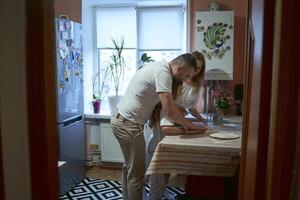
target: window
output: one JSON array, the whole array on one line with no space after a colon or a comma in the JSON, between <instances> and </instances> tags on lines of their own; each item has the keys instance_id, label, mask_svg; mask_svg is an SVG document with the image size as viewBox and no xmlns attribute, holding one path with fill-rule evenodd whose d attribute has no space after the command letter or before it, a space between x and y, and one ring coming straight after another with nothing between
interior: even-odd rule
<instances>
[{"instance_id":1,"label":"window","mask_svg":"<svg viewBox=\"0 0 300 200\"><path fill-rule=\"evenodd\" d=\"M143 53L146 53L156 61L164 59L169 61L184 52L183 45L185 41L184 34L184 14L182 6L144 7L121 7L117 7L105 7L96 8L96 31L98 68L102 74L102 75L112 51L113 51L112 39L119 40L123 37L124 39L124 54L126 65L126 70L124 78L121 82L119 91L119 95L124 95L127 87L131 79L138 68L139 61ZM104 87L105 97L115 95L115 94L112 82L108 80ZM104 98L101 107L101 111L108 111L107 98Z\"/></svg>"},{"instance_id":2,"label":"window","mask_svg":"<svg viewBox=\"0 0 300 200\"><path fill-rule=\"evenodd\" d=\"M138 32L139 37L138 41L139 47L139 59L143 53L147 53L147 55L152 57L155 60L159 60L164 59L170 61L182 52L182 46L184 25L183 24L184 15L182 7L155 7L151 8L143 8L137 9L138 17Z\"/></svg>"}]
</instances>

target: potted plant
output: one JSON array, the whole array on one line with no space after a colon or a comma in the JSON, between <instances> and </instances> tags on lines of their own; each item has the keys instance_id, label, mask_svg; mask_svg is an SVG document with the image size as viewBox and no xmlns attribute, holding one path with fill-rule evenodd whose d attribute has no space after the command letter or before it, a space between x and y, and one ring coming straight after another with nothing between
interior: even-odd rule
<instances>
[{"instance_id":1,"label":"potted plant","mask_svg":"<svg viewBox=\"0 0 300 200\"><path fill-rule=\"evenodd\" d=\"M112 113L115 111L118 104L121 98L121 96L119 96L119 90L120 84L124 77L124 74L126 66L125 59L123 55L124 45L124 38L122 37L120 41L118 41L114 39L112 39L113 47L113 51L110 57L109 58L107 65L107 74L114 86L115 94L115 96L112 96L108 97L108 100L110 108L110 112Z\"/></svg>"},{"instance_id":2,"label":"potted plant","mask_svg":"<svg viewBox=\"0 0 300 200\"><path fill-rule=\"evenodd\" d=\"M227 115L231 107L234 103L234 100L232 96L229 91L223 90L218 90L214 93L215 103L215 104L217 112L218 112L224 116Z\"/></svg>"},{"instance_id":3,"label":"potted plant","mask_svg":"<svg viewBox=\"0 0 300 200\"><path fill-rule=\"evenodd\" d=\"M93 81L93 94L92 101L93 109L94 113L99 113L100 111L101 106L101 102L103 98L103 91L107 75L108 71L107 68L104 73L102 81L100 78L100 72L98 71L93 78L92 83Z\"/></svg>"},{"instance_id":4,"label":"potted plant","mask_svg":"<svg viewBox=\"0 0 300 200\"><path fill-rule=\"evenodd\" d=\"M140 69L147 63L155 61L156 60L152 59L152 57L147 55L147 53L143 53L140 60L140 65L139 69Z\"/></svg>"}]
</instances>

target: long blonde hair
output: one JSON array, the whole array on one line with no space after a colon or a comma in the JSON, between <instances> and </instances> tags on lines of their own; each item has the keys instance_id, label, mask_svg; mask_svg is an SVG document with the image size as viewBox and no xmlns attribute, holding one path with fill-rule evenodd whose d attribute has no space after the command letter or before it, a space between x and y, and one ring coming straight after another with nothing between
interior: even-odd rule
<instances>
[{"instance_id":1,"label":"long blonde hair","mask_svg":"<svg viewBox=\"0 0 300 200\"><path fill-rule=\"evenodd\" d=\"M205 60L205 58L203 54L198 51L194 51L193 53L192 51L192 55L196 58L197 61L201 61L202 63L201 69L199 73L195 76L192 79L192 84L193 90L191 90L195 93L197 93L200 89L204 82L205 70L206 65ZM198 67L199 69L199 66Z\"/></svg>"}]
</instances>

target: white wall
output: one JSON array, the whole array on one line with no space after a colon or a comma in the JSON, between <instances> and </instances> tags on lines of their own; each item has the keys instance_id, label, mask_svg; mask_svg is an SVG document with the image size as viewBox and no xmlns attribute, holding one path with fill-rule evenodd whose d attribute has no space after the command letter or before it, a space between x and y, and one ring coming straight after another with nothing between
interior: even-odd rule
<instances>
[{"instance_id":1,"label":"white wall","mask_svg":"<svg viewBox=\"0 0 300 200\"><path fill-rule=\"evenodd\" d=\"M85 1L83 1L82 10L82 16L83 36L83 61L84 83L84 113L88 113L92 112L92 108L91 103L93 91L92 90L92 76L97 66L97 61L94 49L96 48L95 35L94 30L95 23L93 9L92 5L91 5Z\"/></svg>"},{"instance_id":2,"label":"white wall","mask_svg":"<svg viewBox=\"0 0 300 200\"><path fill-rule=\"evenodd\" d=\"M25 70L25 6L23 0L5 0L1 2L0 12L1 26L0 42L1 46L0 51L1 70L0 74L1 78L0 87L1 102L0 117L1 122L2 152L4 175L5 192L7 200L27 200L31 199L30 182L29 153L27 127L26 93Z\"/></svg>"}]
</instances>

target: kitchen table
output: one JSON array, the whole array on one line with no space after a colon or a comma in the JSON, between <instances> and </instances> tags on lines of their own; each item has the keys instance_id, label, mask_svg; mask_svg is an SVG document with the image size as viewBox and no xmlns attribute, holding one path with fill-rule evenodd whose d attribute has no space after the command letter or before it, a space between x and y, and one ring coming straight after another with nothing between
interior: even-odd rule
<instances>
[{"instance_id":1,"label":"kitchen table","mask_svg":"<svg viewBox=\"0 0 300 200\"><path fill-rule=\"evenodd\" d=\"M240 135L239 139L227 140L222 140L213 138L206 134L186 135L166 136L158 145L154 153L153 157L147 170L146 175L157 174L164 174L169 173L190 175L211 176L230 177L234 176L238 167L239 163L241 144L241 125L237 124L225 124L212 126L217 132L232 134L232 133Z\"/></svg>"}]
</instances>

